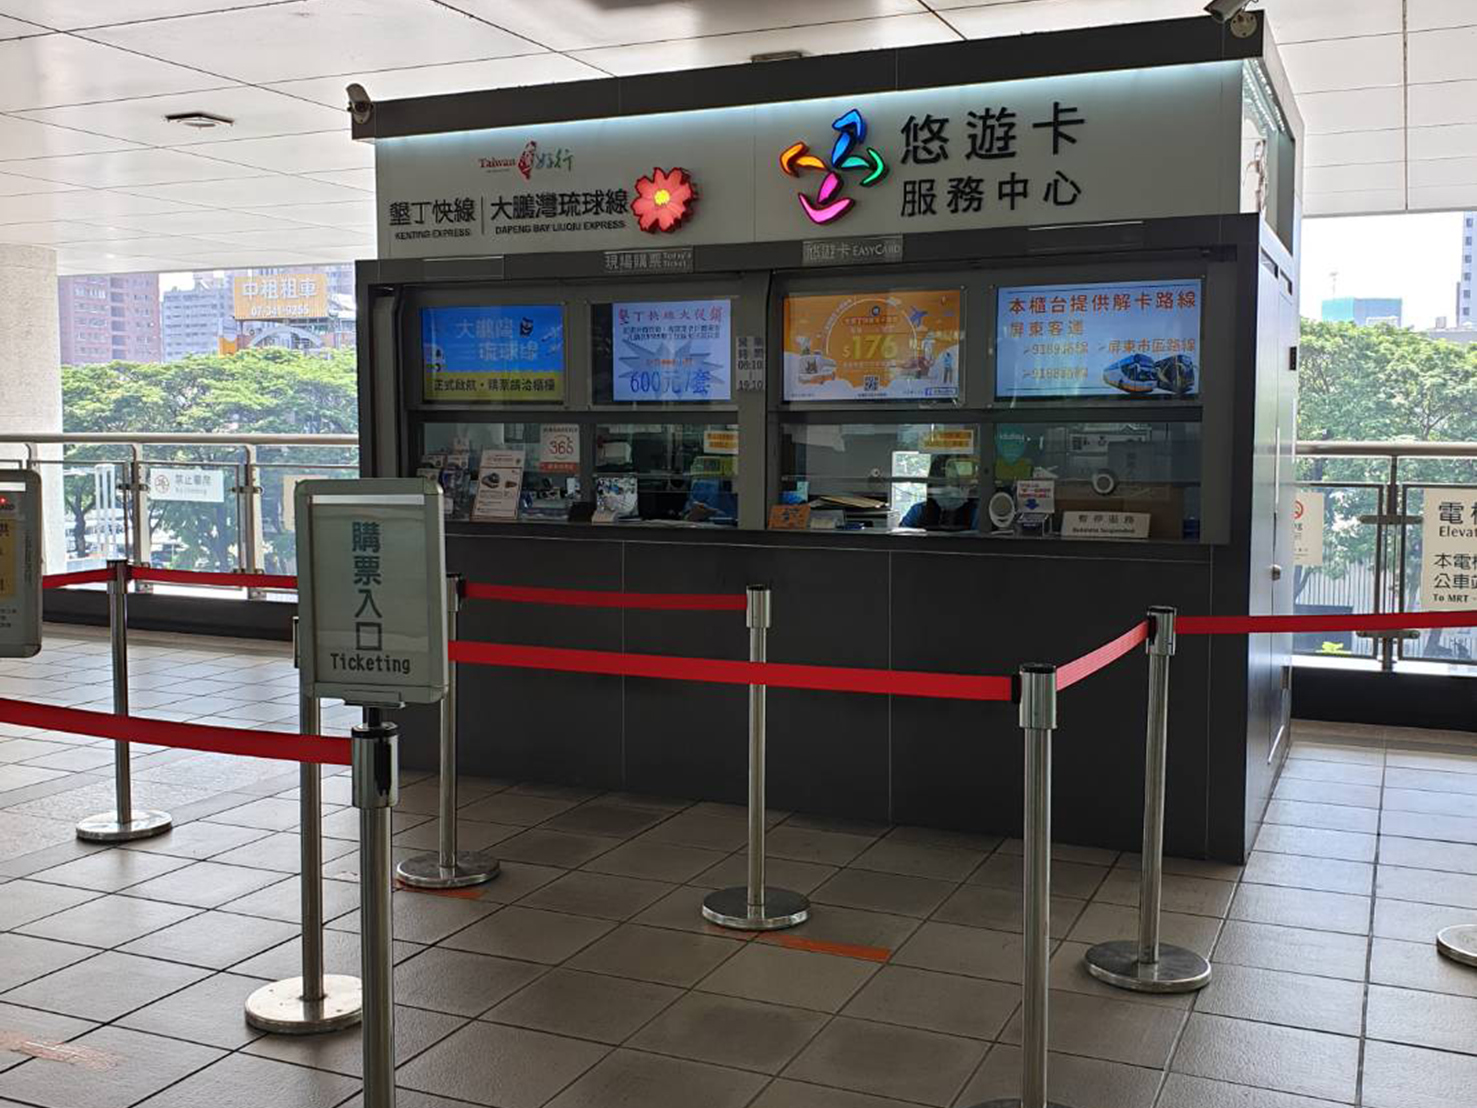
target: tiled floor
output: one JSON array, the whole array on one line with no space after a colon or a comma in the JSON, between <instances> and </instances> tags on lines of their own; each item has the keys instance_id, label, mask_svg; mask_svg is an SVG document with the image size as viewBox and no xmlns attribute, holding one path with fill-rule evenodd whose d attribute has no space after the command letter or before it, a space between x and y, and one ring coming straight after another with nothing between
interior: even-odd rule
<instances>
[{"instance_id":1,"label":"tiled floor","mask_svg":"<svg viewBox=\"0 0 1477 1108\"><path fill-rule=\"evenodd\" d=\"M794 931L755 938L704 926L697 907L705 889L742 881L743 812L730 806L470 779L462 784L461 840L504 859L499 880L463 894L395 893L400 1108L886 1108L966 1105L1017 1091L1020 1053L1020 844L1014 840L772 814L770 877L813 896L814 920ZM1080 964L1086 945L1135 933L1136 856L1059 845L1053 902L1052 1097L1077 1108L1471 1108L1477 1104L1477 973L1440 960L1431 941L1438 927L1477 919L1477 747L1468 736L1301 725L1268 821L1246 868L1171 859L1165 883L1164 937L1213 956L1215 980L1196 997L1137 997L1096 984ZM0 729L0 1107L64 1108L333 1108L358 1105L358 1036L263 1037L245 1026L241 1003L261 983L298 972L295 766L137 747L136 799L172 811L178 826L167 836L111 850L77 844L71 822L109 804L108 744ZM138 713L272 728L295 725L295 677L282 649L226 640L164 644L139 635L131 666ZM109 708L107 644L94 634L56 631L38 659L0 664L0 695ZM356 826L342 773L324 782L326 945L329 972L357 972ZM434 844L435 781L408 779L395 820L399 857ZM334 706L326 723L342 728L354 713Z\"/></svg>"}]
</instances>

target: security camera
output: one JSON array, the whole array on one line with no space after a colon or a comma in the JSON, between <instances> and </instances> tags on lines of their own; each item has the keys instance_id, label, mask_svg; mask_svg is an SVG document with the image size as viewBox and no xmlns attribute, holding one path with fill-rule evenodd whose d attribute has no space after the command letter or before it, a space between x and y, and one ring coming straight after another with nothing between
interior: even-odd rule
<instances>
[{"instance_id":1,"label":"security camera","mask_svg":"<svg viewBox=\"0 0 1477 1108\"><path fill-rule=\"evenodd\" d=\"M346 90L349 100L348 109L355 123L363 124L368 122L373 112L373 103L364 87L360 84L354 83L347 86Z\"/></svg>"},{"instance_id":2,"label":"security camera","mask_svg":"<svg viewBox=\"0 0 1477 1108\"><path fill-rule=\"evenodd\" d=\"M1251 0L1212 0L1206 6L1205 10L1218 22L1225 23L1230 21L1248 6Z\"/></svg>"}]
</instances>

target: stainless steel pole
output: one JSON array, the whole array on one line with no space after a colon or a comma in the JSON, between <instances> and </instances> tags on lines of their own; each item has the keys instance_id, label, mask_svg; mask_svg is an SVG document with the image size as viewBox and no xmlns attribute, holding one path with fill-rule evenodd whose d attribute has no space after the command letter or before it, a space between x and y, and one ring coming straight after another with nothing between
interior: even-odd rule
<instances>
[{"instance_id":1,"label":"stainless steel pole","mask_svg":"<svg viewBox=\"0 0 1477 1108\"><path fill-rule=\"evenodd\" d=\"M1188 992L1203 988L1212 979L1210 962L1193 951L1159 942L1163 871L1163 840L1168 729L1169 663L1177 648L1176 611L1173 607L1151 607L1148 613L1151 632L1146 645L1149 661L1149 684L1146 737L1145 784L1138 941L1118 940L1092 946L1084 956L1089 973L1108 984L1133 991L1160 993Z\"/></svg>"},{"instance_id":2,"label":"stainless steel pole","mask_svg":"<svg viewBox=\"0 0 1477 1108\"><path fill-rule=\"evenodd\" d=\"M363 1048L363 1108L394 1108L395 1100L392 916L391 813L398 800L398 729L394 723L382 722L379 709L365 708L365 723L352 730L353 803L360 811L361 967L364 991Z\"/></svg>"},{"instance_id":3,"label":"stainless steel pole","mask_svg":"<svg viewBox=\"0 0 1477 1108\"><path fill-rule=\"evenodd\" d=\"M1056 666L1030 663L1021 667L1019 718L1025 743L1024 834L1024 937L1022 1063L1021 1097L990 1101L980 1108L1063 1108L1048 1099L1048 981L1050 950L1049 919L1051 830L1051 742L1056 723Z\"/></svg>"},{"instance_id":4,"label":"stainless steel pole","mask_svg":"<svg viewBox=\"0 0 1477 1108\"><path fill-rule=\"evenodd\" d=\"M399 879L411 887L440 889L465 887L487 882L500 873L500 863L489 854L478 851L458 851L457 846L457 668L455 663L447 663L448 692L440 704L440 761L438 814L439 851L414 856L401 862L395 870ZM448 638L455 641L463 580L459 573L446 578L446 621Z\"/></svg>"},{"instance_id":5,"label":"stainless steel pole","mask_svg":"<svg viewBox=\"0 0 1477 1108\"><path fill-rule=\"evenodd\" d=\"M145 481L142 445L132 444L129 468L130 515L132 520L133 540L132 562L137 565L150 566L152 558L152 546L147 507L147 486ZM133 584L136 592L153 592L152 582L140 581Z\"/></svg>"},{"instance_id":6,"label":"stainless steel pole","mask_svg":"<svg viewBox=\"0 0 1477 1108\"><path fill-rule=\"evenodd\" d=\"M76 827L77 837L85 841L106 842L131 841L160 835L172 828L171 816L161 811L134 809L131 790L130 743L118 740L115 744L115 810L82 819ZM130 578L129 562L125 559L109 560L108 598L114 713L121 716L129 715L127 652L127 589Z\"/></svg>"},{"instance_id":7,"label":"stainless steel pole","mask_svg":"<svg viewBox=\"0 0 1477 1108\"><path fill-rule=\"evenodd\" d=\"M809 901L805 896L790 890L767 886L765 871L766 760L767 687L753 683L749 688L749 788L748 811L748 869L746 886L718 890L705 897L701 912L708 921L727 928L752 931L776 930L800 924L809 917ZM750 661L761 664L767 662L767 634L771 621L771 596L767 585L752 585L747 588L746 620L750 639Z\"/></svg>"},{"instance_id":8,"label":"stainless steel pole","mask_svg":"<svg viewBox=\"0 0 1477 1108\"><path fill-rule=\"evenodd\" d=\"M322 893L321 770L318 764L304 762L300 768L300 885L302 976L284 979L259 988L249 996L244 1009L248 1025L273 1033L306 1034L338 1030L360 1022L362 1007L362 992L359 979L345 975L325 975L323 949L324 910ZM307 736L321 733L320 702L301 681L299 699L299 732ZM299 617L292 619L295 666L300 662Z\"/></svg>"}]
</instances>

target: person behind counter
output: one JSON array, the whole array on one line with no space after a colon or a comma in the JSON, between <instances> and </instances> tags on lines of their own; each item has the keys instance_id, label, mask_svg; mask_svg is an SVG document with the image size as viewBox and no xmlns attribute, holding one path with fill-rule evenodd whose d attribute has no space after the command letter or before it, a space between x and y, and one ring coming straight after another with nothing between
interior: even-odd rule
<instances>
[{"instance_id":1,"label":"person behind counter","mask_svg":"<svg viewBox=\"0 0 1477 1108\"><path fill-rule=\"evenodd\" d=\"M977 495L971 497L967 491L973 480L974 460L939 454L931 461L926 498L910 507L899 522L898 529L919 529L935 531L959 531L978 530L979 499Z\"/></svg>"}]
</instances>

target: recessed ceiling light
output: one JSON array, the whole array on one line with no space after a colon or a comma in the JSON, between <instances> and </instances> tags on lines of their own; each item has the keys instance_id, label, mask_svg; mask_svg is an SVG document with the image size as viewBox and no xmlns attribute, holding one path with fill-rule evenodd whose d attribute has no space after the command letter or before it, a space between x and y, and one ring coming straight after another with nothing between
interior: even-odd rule
<instances>
[{"instance_id":1,"label":"recessed ceiling light","mask_svg":"<svg viewBox=\"0 0 1477 1108\"><path fill-rule=\"evenodd\" d=\"M166 122L177 124L196 129L209 129L219 127L230 127L235 123L232 119L203 112L188 112L168 115L164 117Z\"/></svg>"}]
</instances>

